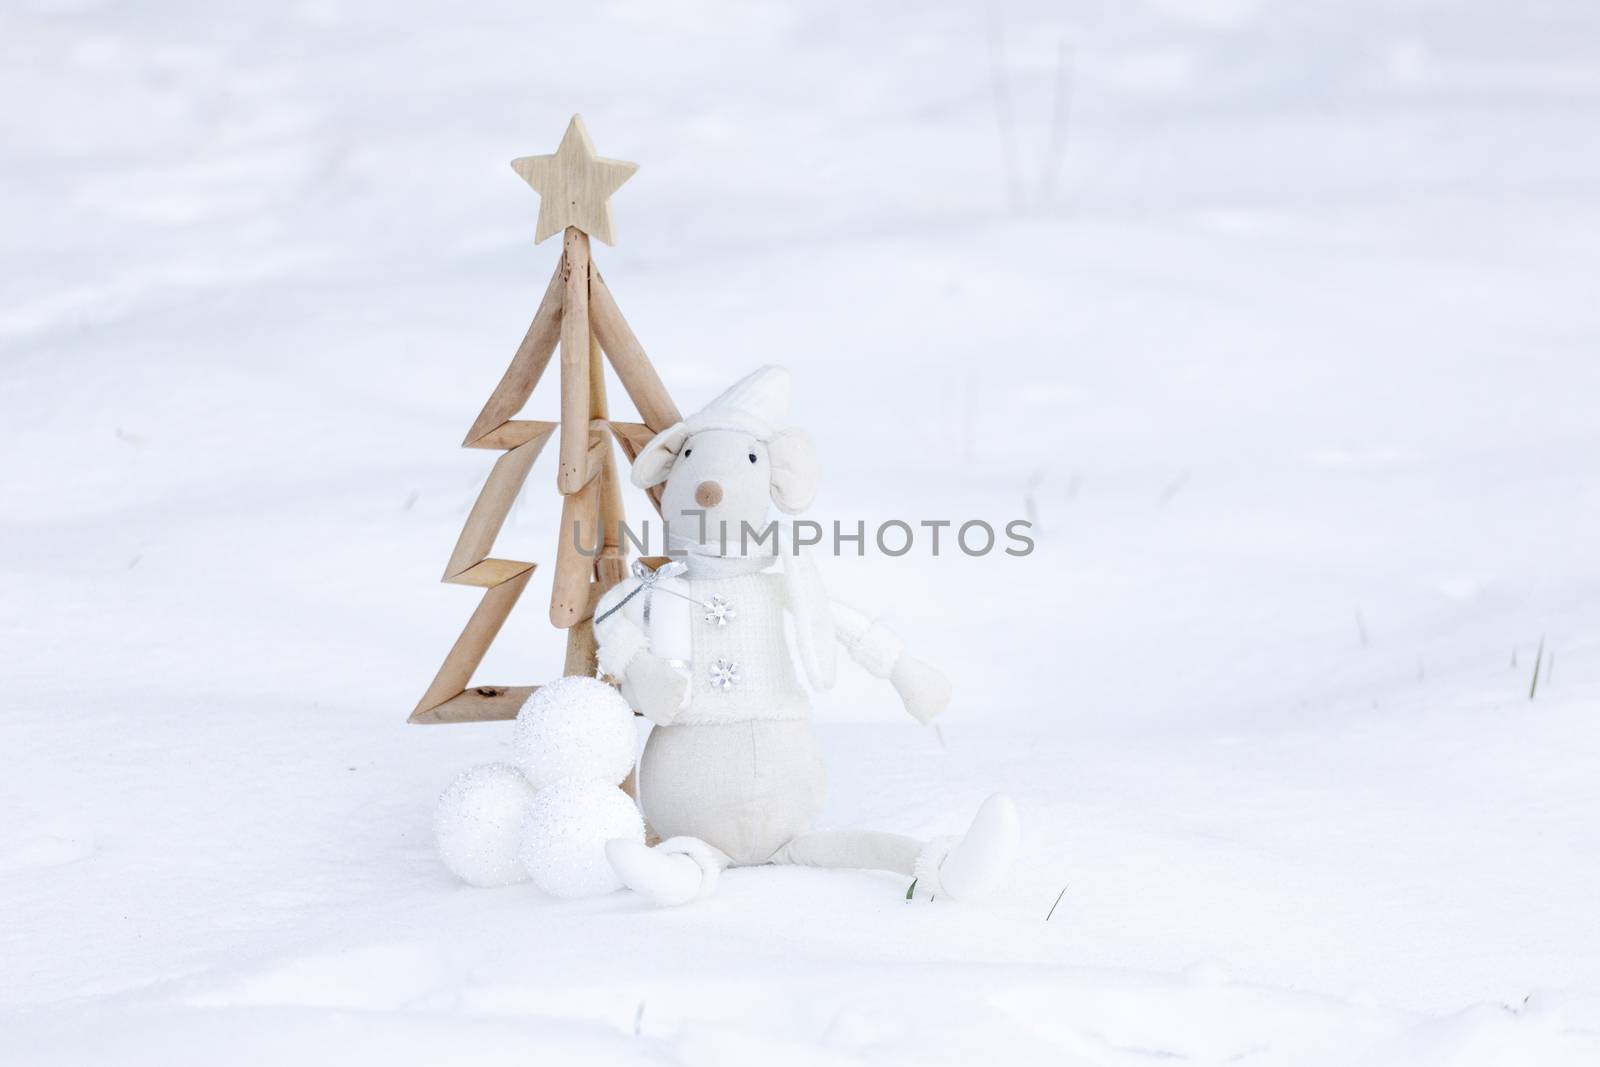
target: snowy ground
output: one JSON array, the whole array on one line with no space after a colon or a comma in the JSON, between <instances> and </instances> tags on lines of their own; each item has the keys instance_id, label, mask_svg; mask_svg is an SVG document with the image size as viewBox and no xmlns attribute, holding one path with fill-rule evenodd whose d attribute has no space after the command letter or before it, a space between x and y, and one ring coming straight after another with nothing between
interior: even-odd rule
<instances>
[{"instance_id":1,"label":"snowy ground","mask_svg":"<svg viewBox=\"0 0 1600 1067\"><path fill-rule=\"evenodd\" d=\"M1152 3L714 4L138 4L17 0L0 17L0 811L0 1062L464 1062L502 1052L546 1062L1595 1063L1600 1058L1600 452L1600 245L1600 17L1592 5L1164 0ZM1033 557L831 560L830 585L887 617L959 687L940 737L898 717L890 691L854 675L817 705L835 784L828 821L926 834L955 830L992 787L1012 790L1026 820L1026 857L993 906L906 903L901 878L777 869L732 872L713 901L660 914L623 895L574 904L456 885L432 855L429 808L454 773L504 751L506 726L418 728L403 723L475 598L435 582L490 457L455 447L518 342L558 251L530 245L536 201L505 161L549 149L580 109L602 152L644 164L615 200L620 244L599 259L634 326L685 408L761 361L789 363L829 474L816 518L1037 518ZM479 675L485 682L536 683L555 672L560 644L543 620L548 563ZM557 518L547 456L500 543L501 555L546 560Z\"/></svg>"}]
</instances>

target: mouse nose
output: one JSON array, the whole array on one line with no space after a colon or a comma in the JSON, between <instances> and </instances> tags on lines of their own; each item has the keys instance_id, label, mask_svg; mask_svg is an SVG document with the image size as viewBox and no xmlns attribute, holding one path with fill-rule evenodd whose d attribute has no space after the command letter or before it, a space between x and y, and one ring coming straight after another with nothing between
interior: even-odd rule
<instances>
[{"instance_id":1,"label":"mouse nose","mask_svg":"<svg viewBox=\"0 0 1600 1067\"><path fill-rule=\"evenodd\" d=\"M723 488L716 481L706 481L699 484L694 495L695 501L703 507L714 507L723 500Z\"/></svg>"}]
</instances>

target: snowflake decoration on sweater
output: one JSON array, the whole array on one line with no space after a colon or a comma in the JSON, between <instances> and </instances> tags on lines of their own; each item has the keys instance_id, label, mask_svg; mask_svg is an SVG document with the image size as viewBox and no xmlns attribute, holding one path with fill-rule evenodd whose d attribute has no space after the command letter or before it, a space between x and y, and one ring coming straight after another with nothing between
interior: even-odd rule
<instances>
[{"instance_id":1,"label":"snowflake decoration on sweater","mask_svg":"<svg viewBox=\"0 0 1600 1067\"><path fill-rule=\"evenodd\" d=\"M718 627L725 627L736 615L732 603L723 596L719 594L713 596L702 604L705 610L704 621Z\"/></svg>"},{"instance_id":2,"label":"snowflake decoration on sweater","mask_svg":"<svg viewBox=\"0 0 1600 1067\"><path fill-rule=\"evenodd\" d=\"M710 667L710 680L713 687L719 688L726 692L739 682L739 671L737 665L728 659L719 657Z\"/></svg>"}]
</instances>

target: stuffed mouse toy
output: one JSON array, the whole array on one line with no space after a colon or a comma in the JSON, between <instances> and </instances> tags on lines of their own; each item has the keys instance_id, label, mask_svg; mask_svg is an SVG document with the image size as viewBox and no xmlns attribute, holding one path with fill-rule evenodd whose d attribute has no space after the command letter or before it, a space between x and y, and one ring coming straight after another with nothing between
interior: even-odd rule
<instances>
[{"instance_id":1,"label":"stuffed mouse toy","mask_svg":"<svg viewBox=\"0 0 1600 1067\"><path fill-rule=\"evenodd\" d=\"M811 558L768 533L770 505L795 514L811 504L818 481L814 448L802 431L781 428L788 406L789 372L771 365L745 377L699 412L655 435L632 464L632 481L643 489L664 483L661 506L672 561L653 572L643 567L603 596L594 613L600 668L616 680L631 704L654 723L639 768L639 802L649 825L664 839L654 849L627 839L608 842L606 856L623 883L658 905L680 904L710 894L725 867L772 863L892 871L915 878L920 893L960 900L981 897L994 888L1010 864L1020 834L1017 814L1008 797L993 794L982 806L964 836L923 841L883 832L809 830L825 799L825 775L809 720L809 703L786 639L787 615L804 675L815 689L832 686L836 644L872 674L889 679L911 716L926 724L949 702L949 684L935 668L907 654L893 632L826 596Z\"/></svg>"}]
</instances>

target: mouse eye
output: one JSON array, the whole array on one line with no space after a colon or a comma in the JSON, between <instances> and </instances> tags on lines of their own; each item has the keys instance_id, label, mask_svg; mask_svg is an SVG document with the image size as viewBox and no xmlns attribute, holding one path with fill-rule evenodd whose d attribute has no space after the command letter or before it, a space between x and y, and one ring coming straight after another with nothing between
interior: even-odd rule
<instances>
[{"instance_id":1,"label":"mouse eye","mask_svg":"<svg viewBox=\"0 0 1600 1067\"><path fill-rule=\"evenodd\" d=\"M692 449L685 449L682 454L686 458L692 455Z\"/></svg>"},{"instance_id":2,"label":"mouse eye","mask_svg":"<svg viewBox=\"0 0 1600 1067\"><path fill-rule=\"evenodd\" d=\"M755 464L757 461L757 455L753 452L748 455L750 463Z\"/></svg>"}]
</instances>

